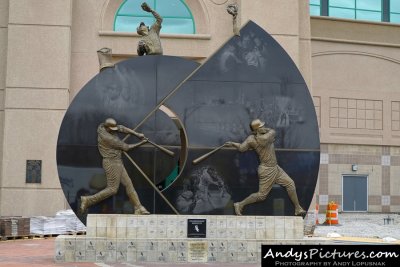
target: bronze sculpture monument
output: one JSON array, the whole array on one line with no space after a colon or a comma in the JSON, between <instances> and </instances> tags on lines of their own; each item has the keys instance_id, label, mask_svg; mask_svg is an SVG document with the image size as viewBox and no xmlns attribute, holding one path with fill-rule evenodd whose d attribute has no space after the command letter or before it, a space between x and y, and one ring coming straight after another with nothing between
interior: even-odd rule
<instances>
[{"instance_id":1,"label":"bronze sculpture monument","mask_svg":"<svg viewBox=\"0 0 400 267\"><path fill-rule=\"evenodd\" d=\"M117 125L117 122L113 118L109 118L105 120L105 122L100 124L97 129L98 135L98 149L103 159L102 164L107 180L107 187L95 194L90 196L81 196L80 214L83 214L88 208L109 197L116 194L121 183L125 186L128 197L135 210L135 214L150 214L143 205L142 206L137 193L134 188L131 180L123 164L121 157L122 151L127 151L135 148L149 141L143 134L134 131L122 125ZM142 139L139 143L133 144L127 144L118 138L117 132L129 134L132 134Z\"/></svg>"},{"instance_id":2,"label":"bronze sculpture monument","mask_svg":"<svg viewBox=\"0 0 400 267\"><path fill-rule=\"evenodd\" d=\"M108 199L94 204L98 200L91 197L106 187L108 178L102 167L96 141L98 135L94 132L107 117L123 118L136 123L134 130L142 132L141 128L149 130L162 146L154 146L150 140L132 152L121 149L119 172L124 168L131 179L141 203L149 212L152 205L155 212L165 214L235 214L234 202L238 212L244 215L292 215L302 213L301 207L295 210L298 201L304 209L310 205L318 174L320 149L317 120L308 89L300 73L290 58L272 37L250 20L240 31L241 37L231 36L229 41L202 65L196 62L176 57L149 56L118 62L115 68L106 68L80 92L64 117L57 144L57 165L62 187L74 211L85 210L103 213L134 212L130 199L126 195L125 185L114 197L108 192ZM276 129L275 152L265 144L266 153L276 153L277 163L290 176L288 184L289 194L296 196L295 188L299 191L293 206L284 186L279 183L281 171L276 165L270 177L257 172L260 163L256 156L262 158L262 150L239 154L236 148L223 149L225 141L243 142L251 133L240 121L247 117L247 125L257 113L262 118L267 116L271 124L266 127ZM208 181L210 173L202 172L197 175L197 170L214 168L224 183L202 183ZM220 149L222 156L195 166ZM95 178L103 182L101 186L91 188L90 183ZM128 141L118 134L121 140L127 144L138 143L141 139ZM189 187L185 187L185 180L191 180L194 176L204 179L193 180ZM136 7L141 13L145 13L153 19L153 15L141 10L141 1ZM279 67L268 72L266 65ZM195 202L211 204L207 205L190 205ZM226 14L223 5L222 9L231 23L231 15ZM176 123L180 117L184 118L184 123ZM148 193L153 189L160 197ZM250 195L258 192L256 200ZM122 177L114 182L119 185ZM163 146L171 150L167 154ZM79 217L85 220L86 213ZM138 111L127 115L133 109ZM285 152L278 149L284 147Z\"/></svg>"},{"instance_id":3,"label":"bronze sculpture monument","mask_svg":"<svg viewBox=\"0 0 400 267\"><path fill-rule=\"evenodd\" d=\"M229 147L234 147L241 152L244 152L248 150L254 150L258 155L260 162L258 169L259 183L259 188L258 192L252 194L240 202L233 203L236 215L242 215L243 210L246 205L265 200L274 184L278 184L286 188L290 199L295 207L295 216L299 215L302 216L306 214L305 210L301 207L298 199L294 182L277 163L274 147L275 135L276 135L275 130L264 127L265 123L258 119L256 119L251 122L250 126L252 133L243 143L227 142L226 141L225 146Z\"/></svg>"},{"instance_id":4,"label":"bronze sculpture monument","mask_svg":"<svg viewBox=\"0 0 400 267\"><path fill-rule=\"evenodd\" d=\"M145 1L141 6L143 10L152 14L156 20L150 28L142 21L137 29L137 33L143 37L138 43L137 52L139 56L148 55L162 55L163 53L160 38L159 36L162 25L161 25L163 20L161 16L157 12L150 8Z\"/></svg>"}]
</instances>

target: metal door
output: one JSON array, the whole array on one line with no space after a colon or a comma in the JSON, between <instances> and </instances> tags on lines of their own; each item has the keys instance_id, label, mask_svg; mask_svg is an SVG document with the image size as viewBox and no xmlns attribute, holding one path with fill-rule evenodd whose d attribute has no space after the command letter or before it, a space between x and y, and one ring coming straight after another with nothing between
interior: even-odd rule
<instances>
[{"instance_id":1,"label":"metal door","mask_svg":"<svg viewBox=\"0 0 400 267\"><path fill-rule=\"evenodd\" d=\"M343 201L342 199L343 207L343 211L368 211L368 177L365 175L344 175L342 184L343 186L342 190L343 194L342 193Z\"/></svg>"}]
</instances>

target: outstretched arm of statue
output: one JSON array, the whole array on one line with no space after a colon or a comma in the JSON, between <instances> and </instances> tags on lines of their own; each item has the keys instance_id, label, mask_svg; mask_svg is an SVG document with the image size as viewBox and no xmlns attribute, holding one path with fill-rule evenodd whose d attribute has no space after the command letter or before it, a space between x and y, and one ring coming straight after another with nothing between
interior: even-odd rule
<instances>
[{"instance_id":1,"label":"outstretched arm of statue","mask_svg":"<svg viewBox=\"0 0 400 267\"><path fill-rule=\"evenodd\" d=\"M161 28L161 26L163 19L156 11L152 10L151 12L155 18L156 20L156 24L158 24Z\"/></svg>"},{"instance_id":2,"label":"outstretched arm of statue","mask_svg":"<svg viewBox=\"0 0 400 267\"><path fill-rule=\"evenodd\" d=\"M227 142L225 143L227 147L233 147L237 149L238 151L243 152L247 151L247 150L251 149L250 145L249 144L249 138L247 138L243 143L229 142Z\"/></svg>"},{"instance_id":3,"label":"outstretched arm of statue","mask_svg":"<svg viewBox=\"0 0 400 267\"><path fill-rule=\"evenodd\" d=\"M142 145L146 143L147 141L148 143L148 139L147 138L143 140L138 143L134 144L129 144L128 147L129 145L129 150L133 149Z\"/></svg>"},{"instance_id":4,"label":"outstretched arm of statue","mask_svg":"<svg viewBox=\"0 0 400 267\"><path fill-rule=\"evenodd\" d=\"M238 149L238 148L240 145L240 143L237 143L229 141L225 143L225 146L229 147L233 147L237 149Z\"/></svg>"},{"instance_id":5,"label":"outstretched arm of statue","mask_svg":"<svg viewBox=\"0 0 400 267\"><path fill-rule=\"evenodd\" d=\"M153 25L152 28L155 26L157 26L158 30L162 27L161 26L163 20L162 18L157 12L150 8L150 7L145 1L141 6L144 11L152 13L153 16L155 17L156 21Z\"/></svg>"},{"instance_id":6,"label":"outstretched arm of statue","mask_svg":"<svg viewBox=\"0 0 400 267\"><path fill-rule=\"evenodd\" d=\"M145 137L144 134L140 133L138 133L135 131L129 128L122 125L118 125L118 128L119 132L123 133L130 134L134 135L139 138L142 139Z\"/></svg>"}]
</instances>

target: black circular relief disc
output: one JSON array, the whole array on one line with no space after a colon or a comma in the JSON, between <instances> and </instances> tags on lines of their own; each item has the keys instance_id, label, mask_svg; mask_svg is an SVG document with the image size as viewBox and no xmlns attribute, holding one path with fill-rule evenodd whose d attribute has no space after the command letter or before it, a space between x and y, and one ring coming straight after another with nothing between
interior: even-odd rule
<instances>
[{"instance_id":1,"label":"black circular relief disc","mask_svg":"<svg viewBox=\"0 0 400 267\"><path fill-rule=\"evenodd\" d=\"M180 214L234 214L233 203L242 200L250 194L258 191L257 169L259 164L256 153L252 151L243 153L224 147L196 165L192 161L228 141L243 142L250 133L249 124L253 119L258 118L266 122L267 127L274 128L277 133L275 144L278 163L294 181L300 203L306 210L311 203L318 175L320 148L318 126L313 102L306 84L295 64L280 45L267 33L252 21L242 28L240 37L234 36L202 65L182 58L167 56L144 56L120 62L113 68L106 68L81 89L69 107L62 123L57 144L57 160L59 176L64 193L73 210L78 211L80 195L91 195L106 187L106 178L101 165L101 157L97 149L97 126L107 118L112 117L122 124L144 134L152 141L167 148L176 154L172 157L151 145L146 145L129 152L130 156ZM142 203L151 213L168 214L175 213L149 184L133 164L123 156L125 166ZM275 184L265 201L246 206L243 215L294 215L294 208L284 188ZM88 213L134 213L125 192L125 188L121 185L117 194L90 208ZM124 141L130 143L140 142L136 137L130 137Z\"/></svg>"}]
</instances>

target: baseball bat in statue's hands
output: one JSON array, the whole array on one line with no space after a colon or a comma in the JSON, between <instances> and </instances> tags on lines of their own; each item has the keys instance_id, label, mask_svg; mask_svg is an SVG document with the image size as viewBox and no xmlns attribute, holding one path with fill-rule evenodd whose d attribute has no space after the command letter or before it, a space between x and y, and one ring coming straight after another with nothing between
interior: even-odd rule
<instances>
[{"instance_id":1,"label":"baseball bat in statue's hands","mask_svg":"<svg viewBox=\"0 0 400 267\"><path fill-rule=\"evenodd\" d=\"M117 126L119 127L119 131L125 133L133 135L141 139L145 139L145 138L144 134L140 133L139 133L135 131L134 130L122 125Z\"/></svg>"},{"instance_id":2,"label":"baseball bat in statue's hands","mask_svg":"<svg viewBox=\"0 0 400 267\"><path fill-rule=\"evenodd\" d=\"M146 139L144 139L138 143L134 144L129 144L128 147L129 145L129 150L131 150L142 145L147 142L148 142L148 141L147 137Z\"/></svg>"},{"instance_id":3,"label":"baseball bat in statue's hands","mask_svg":"<svg viewBox=\"0 0 400 267\"><path fill-rule=\"evenodd\" d=\"M227 147L231 147L234 146L234 142L228 141L227 143L226 141L224 145Z\"/></svg>"},{"instance_id":4,"label":"baseball bat in statue's hands","mask_svg":"<svg viewBox=\"0 0 400 267\"><path fill-rule=\"evenodd\" d=\"M201 156L193 160L192 162L194 165L199 163L207 158L222 148L226 146L226 143L222 145Z\"/></svg>"},{"instance_id":5,"label":"baseball bat in statue's hands","mask_svg":"<svg viewBox=\"0 0 400 267\"><path fill-rule=\"evenodd\" d=\"M141 133L137 133L137 132L129 128L127 128L125 127L128 133L132 134L139 138L144 140L162 151L170 156L174 156L175 155L173 151L167 149L149 140L145 135Z\"/></svg>"},{"instance_id":6,"label":"baseball bat in statue's hands","mask_svg":"<svg viewBox=\"0 0 400 267\"><path fill-rule=\"evenodd\" d=\"M227 147L231 147L237 149L239 148L237 147L241 144L235 142L229 141L225 143L226 148Z\"/></svg>"},{"instance_id":7,"label":"baseball bat in statue's hands","mask_svg":"<svg viewBox=\"0 0 400 267\"><path fill-rule=\"evenodd\" d=\"M167 149L149 140L147 141L154 146L170 156L174 156L174 152Z\"/></svg>"}]
</instances>

